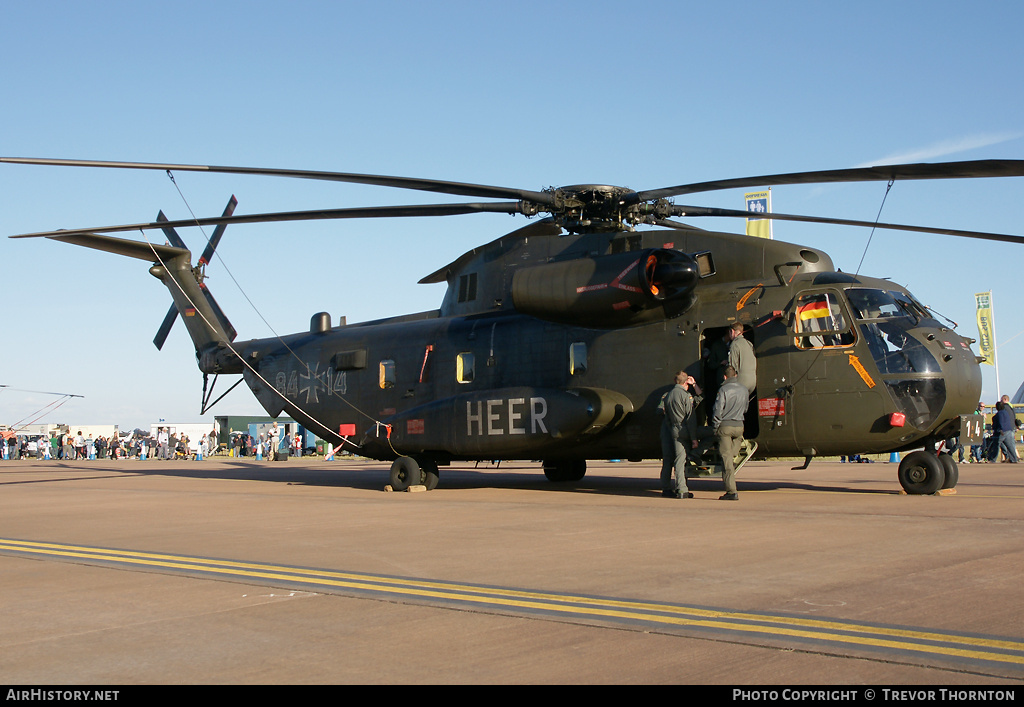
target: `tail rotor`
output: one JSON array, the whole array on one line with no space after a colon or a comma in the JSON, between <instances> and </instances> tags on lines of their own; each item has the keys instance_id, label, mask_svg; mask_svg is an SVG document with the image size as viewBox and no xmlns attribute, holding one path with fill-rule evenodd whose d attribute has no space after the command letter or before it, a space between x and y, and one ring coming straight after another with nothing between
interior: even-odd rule
<instances>
[{"instance_id":1,"label":"tail rotor","mask_svg":"<svg viewBox=\"0 0 1024 707\"><path fill-rule=\"evenodd\" d=\"M232 341L236 338L237 334L220 307L206 287L204 281L204 268L211 261L216 248L220 241L226 228L226 224L220 224L215 229L194 271L198 285L220 323ZM176 305L172 304L158 330L153 342L157 349L161 350L171 329L178 317L179 312ZM185 243L172 227L163 227L163 232L171 245L178 248L186 249ZM238 200L232 195L223 212L223 218L232 216ZM156 217L156 222L164 222L169 221L161 210Z\"/></svg>"}]
</instances>

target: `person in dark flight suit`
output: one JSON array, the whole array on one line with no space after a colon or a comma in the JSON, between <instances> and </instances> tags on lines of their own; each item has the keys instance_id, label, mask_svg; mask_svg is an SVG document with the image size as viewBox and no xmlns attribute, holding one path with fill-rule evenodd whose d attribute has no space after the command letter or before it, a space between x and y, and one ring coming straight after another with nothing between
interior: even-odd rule
<instances>
[{"instance_id":1,"label":"person in dark flight suit","mask_svg":"<svg viewBox=\"0 0 1024 707\"><path fill-rule=\"evenodd\" d=\"M663 464L661 474L662 496L684 499L693 497L686 485L685 474L689 450L697 447L695 411L701 400L701 391L694 378L681 371L675 375L675 385L664 397L659 407L664 416L661 428L661 440L663 456ZM672 473L675 468L675 485L672 484ZM691 387L696 395L690 392Z\"/></svg>"}]
</instances>

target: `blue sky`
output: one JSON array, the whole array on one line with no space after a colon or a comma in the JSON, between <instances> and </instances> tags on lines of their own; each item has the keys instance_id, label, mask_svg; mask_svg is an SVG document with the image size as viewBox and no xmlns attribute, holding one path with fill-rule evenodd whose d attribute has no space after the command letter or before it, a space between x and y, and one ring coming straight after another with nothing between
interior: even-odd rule
<instances>
[{"instance_id":1,"label":"blue sky","mask_svg":"<svg viewBox=\"0 0 1024 707\"><path fill-rule=\"evenodd\" d=\"M487 2L20 2L0 0L1 155L280 167L404 175L540 189L557 184L606 183L644 189L710 179L910 161L1024 158L1024 95L1019 44L1024 7L1016 2L707 3ZM178 324L161 353L150 343L171 298L139 262L47 241L0 240L0 291L9 313L0 346L0 385L83 394L45 421L117 423L123 427L198 420L201 380L185 330ZM243 339L273 335L260 315L279 333L306 330L313 312L325 310L350 322L435 308L444 286L415 283L469 249L526 223L520 216L476 215L446 218L229 227L207 282ZM161 208L172 218L219 214L231 193L239 199L238 213L456 200L379 188L284 179L176 173L187 206L164 173L0 165L0 236L57 228L151 221ZM821 247L841 269L862 273L897 280L976 339L973 293L993 290L1001 392L1013 394L1024 376L1024 319L1018 273L1024 246L879 230L866 253L867 230L777 222L775 238ZM1024 179L896 183L885 202L881 220L1024 235L1019 209ZM775 187L774 210L873 221L882 202L885 184ZM8 390L0 393L0 422L14 422L52 399ZM685 203L743 209L742 190L687 197ZM217 406L220 413L259 413L243 385ZM994 368L984 365L984 399L997 395ZM703 220L699 227L741 231L742 222ZM204 237L193 228L182 237L198 253Z\"/></svg>"}]
</instances>

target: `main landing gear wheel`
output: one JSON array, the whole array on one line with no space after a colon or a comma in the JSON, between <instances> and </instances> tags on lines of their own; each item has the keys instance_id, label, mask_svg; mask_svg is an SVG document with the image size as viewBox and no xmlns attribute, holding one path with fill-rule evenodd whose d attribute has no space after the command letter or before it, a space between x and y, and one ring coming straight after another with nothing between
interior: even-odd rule
<instances>
[{"instance_id":1,"label":"main landing gear wheel","mask_svg":"<svg viewBox=\"0 0 1024 707\"><path fill-rule=\"evenodd\" d=\"M406 491L410 486L420 484L422 472L420 465L412 457L400 457L392 463L390 471L390 484L393 490L398 491Z\"/></svg>"},{"instance_id":2,"label":"main landing gear wheel","mask_svg":"<svg viewBox=\"0 0 1024 707\"><path fill-rule=\"evenodd\" d=\"M901 461L898 471L899 482L907 493L913 495L922 495L933 494L943 487L946 477L943 464L935 453L919 450L909 454Z\"/></svg>"},{"instance_id":3,"label":"main landing gear wheel","mask_svg":"<svg viewBox=\"0 0 1024 707\"><path fill-rule=\"evenodd\" d=\"M419 485L425 486L427 490L434 490L439 482L439 471L436 462L430 459L417 460L411 457L400 457L393 462L390 472L390 485L394 491L406 491L410 486Z\"/></svg>"},{"instance_id":4,"label":"main landing gear wheel","mask_svg":"<svg viewBox=\"0 0 1024 707\"><path fill-rule=\"evenodd\" d=\"M430 459L423 459L419 462L421 470L421 478L420 483L425 486L428 491L433 490L438 486L439 480L439 472L437 463Z\"/></svg>"},{"instance_id":5,"label":"main landing gear wheel","mask_svg":"<svg viewBox=\"0 0 1024 707\"><path fill-rule=\"evenodd\" d=\"M944 481L941 488L946 489L954 488L958 481L958 466L952 455L948 453L941 453L938 458L943 467L944 473Z\"/></svg>"},{"instance_id":6,"label":"main landing gear wheel","mask_svg":"<svg viewBox=\"0 0 1024 707\"><path fill-rule=\"evenodd\" d=\"M581 480L585 476L586 470L586 460L567 460L549 461L545 460L543 465L545 477L552 482L573 482Z\"/></svg>"}]
</instances>

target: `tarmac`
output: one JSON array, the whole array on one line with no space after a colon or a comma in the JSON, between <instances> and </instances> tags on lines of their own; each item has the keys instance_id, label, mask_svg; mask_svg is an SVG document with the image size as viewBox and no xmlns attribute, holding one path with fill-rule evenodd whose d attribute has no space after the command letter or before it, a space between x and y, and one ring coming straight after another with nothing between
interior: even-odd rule
<instances>
[{"instance_id":1,"label":"tarmac","mask_svg":"<svg viewBox=\"0 0 1024 707\"><path fill-rule=\"evenodd\" d=\"M795 471L796 462L751 462L739 473L739 501L722 501L718 479L691 480L692 500L662 498L657 463L593 462L579 484L549 484L536 463L441 467L441 484L435 491L388 493L388 463L294 459L279 463L220 458L212 461L0 461L0 683L22 685L405 684L700 684L741 686L820 685L1017 686L1024 682L1024 466L1005 464L962 465L955 495L910 496L900 493L895 464L819 462Z\"/></svg>"}]
</instances>

